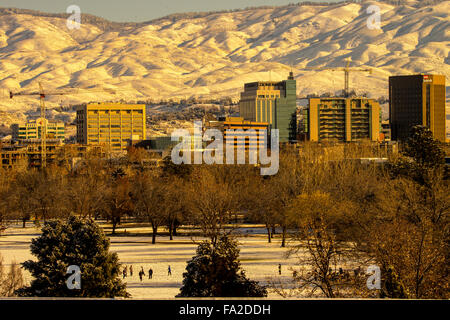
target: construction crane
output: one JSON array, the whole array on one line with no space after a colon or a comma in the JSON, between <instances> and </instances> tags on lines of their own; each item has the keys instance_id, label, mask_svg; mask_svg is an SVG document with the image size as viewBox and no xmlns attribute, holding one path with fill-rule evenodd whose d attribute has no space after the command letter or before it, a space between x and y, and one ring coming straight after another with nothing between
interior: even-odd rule
<instances>
[{"instance_id":1,"label":"construction crane","mask_svg":"<svg viewBox=\"0 0 450 320\"><path fill-rule=\"evenodd\" d=\"M328 68L306 68L306 70L311 70L322 71L326 70L333 71L344 71L345 78L345 82L344 93L345 97L349 97L349 80L350 72L369 72L369 74L372 74L372 69L368 68L367 69L361 68L351 68L350 65L350 59L346 59L346 66L344 67Z\"/></svg>"},{"instance_id":2,"label":"construction crane","mask_svg":"<svg viewBox=\"0 0 450 320\"><path fill-rule=\"evenodd\" d=\"M46 167L46 159L47 155L46 148L47 128L45 99L46 96L77 94L86 92L80 92L78 88L73 91L67 90L44 92L44 90L41 82L39 82L39 92L15 92L9 91L9 96L11 100L15 96L34 96L38 95L40 99L40 121L42 122L36 124L41 126L41 167L44 168ZM97 90L87 90L87 92L98 92L109 91L114 94L116 92L111 89L101 89Z\"/></svg>"}]
</instances>

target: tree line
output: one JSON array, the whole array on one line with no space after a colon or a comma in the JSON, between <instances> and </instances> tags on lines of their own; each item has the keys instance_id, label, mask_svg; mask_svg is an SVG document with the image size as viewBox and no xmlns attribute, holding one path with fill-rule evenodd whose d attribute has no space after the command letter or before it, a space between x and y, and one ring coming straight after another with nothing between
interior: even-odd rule
<instances>
[{"instance_id":1,"label":"tree line","mask_svg":"<svg viewBox=\"0 0 450 320\"><path fill-rule=\"evenodd\" d=\"M4 171L0 176L0 223L12 219L39 221L55 219L66 219L74 214L83 219L105 219L111 223L113 235L125 217L134 221L150 223L152 229L152 243L156 243L158 233L164 227L172 240L180 226L189 226L207 238L210 248L219 248L224 237L233 237L244 223L261 224L267 231L267 242L273 241L277 230L281 246L289 248L289 254L298 254L299 268L293 270L292 285L288 291L278 282L271 285L283 296L294 294L331 297L448 298L450 245L449 230L449 185L445 175L445 154L441 145L425 127L416 126L400 154L390 156L387 164L361 163L358 158L380 156L380 150L370 144L352 144L337 148L310 143L284 147L280 153L280 165L278 175L261 177L259 168L251 165L175 165L166 157L160 167L150 169L138 166L115 166L101 160L91 159L74 171L63 167L54 167L43 170ZM382 287L375 291L367 291L365 278L356 273L351 278L346 270L376 265L381 269Z\"/></svg>"}]
</instances>

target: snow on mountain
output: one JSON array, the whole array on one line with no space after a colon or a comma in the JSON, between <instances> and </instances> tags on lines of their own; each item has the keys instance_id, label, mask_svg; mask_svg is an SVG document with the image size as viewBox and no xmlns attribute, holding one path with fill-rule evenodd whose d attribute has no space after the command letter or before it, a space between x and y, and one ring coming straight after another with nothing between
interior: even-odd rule
<instances>
[{"instance_id":1,"label":"snow on mountain","mask_svg":"<svg viewBox=\"0 0 450 320\"><path fill-rule=\"evenodd\" d=\"M94 16L83 16L81 29L67 29L65 14L48 14L16 9L0 9L0 111L23 111L38 107L38 97L17 97L9 100L8 91L37 91L39 80L47 90L79 88L78 94L48 97L49 107L93 101L133 101L164 98L181 99L188 97L208 97L231 96L237 100L245 82L261 80L283 80L292 68L296 76L298 95L303 96L313 93L336 92L343 89L344 77L342 72L305 70L305 68L343 67L347 58L351 59L351 65L373 69L373 74L351 73L351 88L360 94L367 93L373 97L388 96L387 84L388 76L396 74L427 73L445 74L450 80L450 0L427 5L412 0L396 6L386 1L366 1L362 3L345 3L325 5L296 5L277 7L265 7L225 12L174 15L143 23L113 23ZM381 8L381 30L371 30L366 26L369 15L366 10L373 3ZM99 90L103 88L116 89L115 94Z\"/></svg>"}]
</instances>

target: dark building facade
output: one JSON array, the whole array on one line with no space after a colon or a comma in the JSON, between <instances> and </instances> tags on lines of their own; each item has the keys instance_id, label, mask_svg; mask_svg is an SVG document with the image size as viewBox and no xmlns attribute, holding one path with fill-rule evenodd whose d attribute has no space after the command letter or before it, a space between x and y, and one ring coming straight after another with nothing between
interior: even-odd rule
<instances>
[{"instance_id":1,"label":"dark building facade","mask_svg":"<svg viewBox=\"0 0 450 320\"><path fill-rule=\"evenodd\" d=\"M409 137L412 126L421 125L428 127L433 133L434 138L444 142L446 137L445 116L445 97L446 93L445 88L445 76L441 75L409 75L407 76L394 76L389 78L389 99L390 101L389 110L392 140L405 140Z\"/></svg>"}]
</instances>

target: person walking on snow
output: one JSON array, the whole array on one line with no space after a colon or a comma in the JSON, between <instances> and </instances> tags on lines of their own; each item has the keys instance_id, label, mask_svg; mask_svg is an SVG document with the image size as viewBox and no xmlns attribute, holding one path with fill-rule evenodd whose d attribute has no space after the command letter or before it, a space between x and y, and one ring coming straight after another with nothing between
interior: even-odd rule
<instances>
[{"instance_id":1,"label":"person walking on snow","mask_svg":"<svg viewBox=\"0 0 450 320\"><path fill-rule=\"evenodd\" d=\"M148 272L149 276L149 279L152 279L153 272L154 271L150 268Z\"/></svg>"},{"instance_id":2,"label":"person walking on snow","mask_svg":"<svg viewBox=\"0 0 450 320\"><path fill-rule=\"evenodd\" d=\"M123 271L123 278L126 278L127 276L127 267L125 264L125 267Z\"/></svg>"},{"instance_id":3,"label":"person walking on snow","mask_svg":"<svg viewBox=\"0 0 450 320\"><path fill-rule=\"evenodd\" d=\"M168 267L168 275L171 276L172 275L171 270L170 264Z\"/></svg>"}]
</instances>

